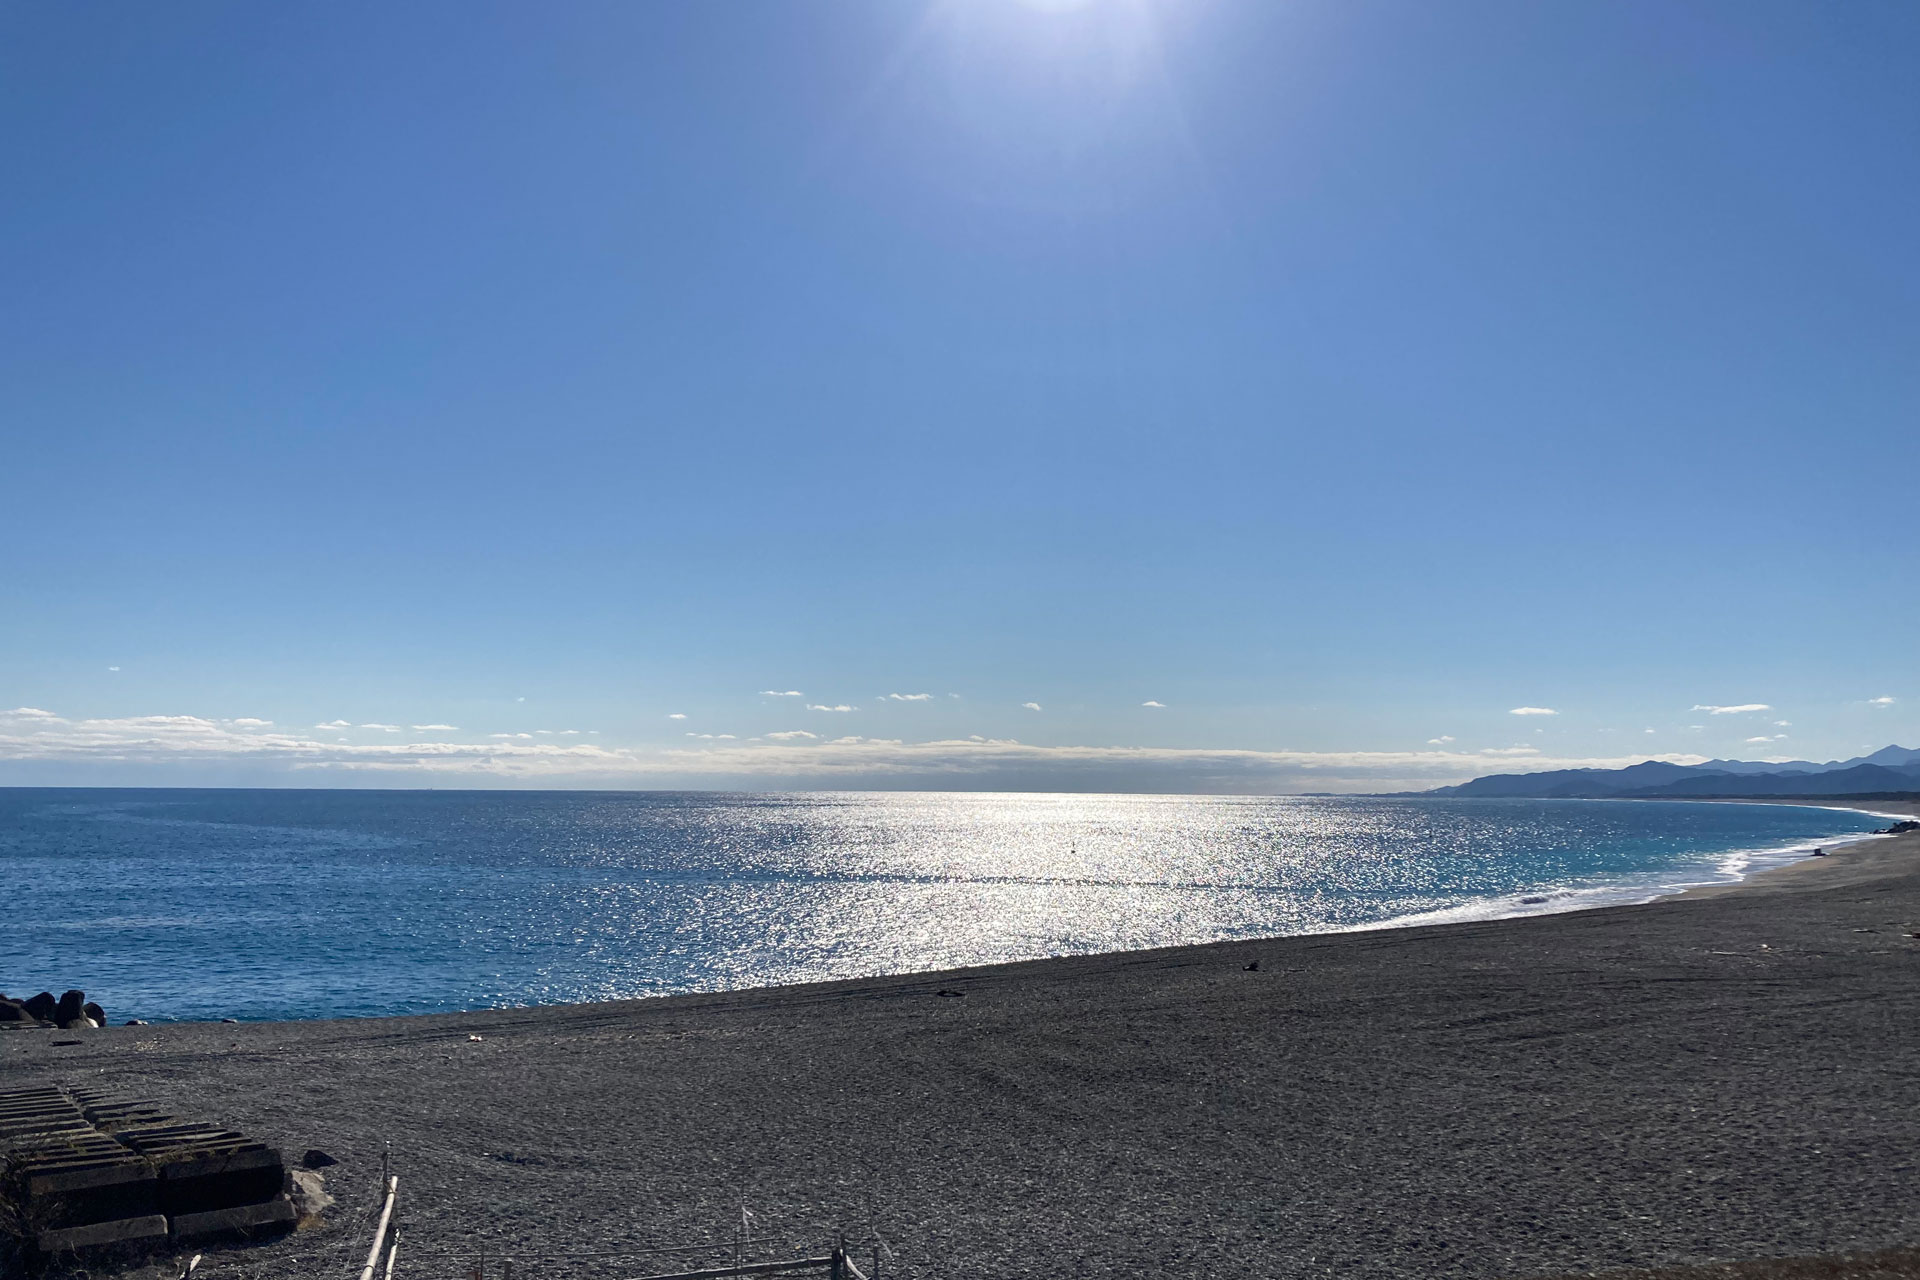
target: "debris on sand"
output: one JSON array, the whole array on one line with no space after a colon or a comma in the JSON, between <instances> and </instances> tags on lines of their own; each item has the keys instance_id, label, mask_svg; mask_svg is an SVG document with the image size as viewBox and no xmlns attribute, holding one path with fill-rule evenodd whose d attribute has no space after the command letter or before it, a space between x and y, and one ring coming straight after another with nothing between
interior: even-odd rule
<instances>
[{"instance_id":1,"label":"debris on sand","mask_svg":"<svg viewBox=\"0 0 1920 1280\"><path fill-rule=\"evenodd\" d=\"M0 1092L0 1221L8 1226L19 1250L29 1258L93 1251L110 1247L160 1247L205 1238L272 1234L292 1226L296 1216L280 1154L263 1143L215 1126L180 1121L151 1103L116 1100L94 1090L43 1086Z\"/></svg>"}]
</instances>

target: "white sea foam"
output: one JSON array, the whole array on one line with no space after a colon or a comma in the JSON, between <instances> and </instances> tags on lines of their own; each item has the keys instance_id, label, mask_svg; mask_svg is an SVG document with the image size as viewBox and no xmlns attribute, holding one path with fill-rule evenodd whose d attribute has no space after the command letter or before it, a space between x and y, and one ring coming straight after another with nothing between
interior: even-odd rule
<instances>
[{"instance_id":1,"label":"white sea foam","mask_svg":"<svg viewBox=\"0 0 1920 1280\"><path fill-rule=\"evenodd\" d=\"M1623 905L1641 905L1698 888L1738 883L1754 875L1815 856L1816 850L1827 851L1890 837L1876 832L1848 832L1825 840L1729 850L1717 855L1713 862L1680 867L1656 875L1626 877L1611 882L1572 886L1557 886L1470 900L1443 908L1353 926L1342 931L1361 931L1528 917ZM1910 815L1850 806L1796 806L1859 813L1896 822L1910 819Z\"/></svg>"}]
</instances>

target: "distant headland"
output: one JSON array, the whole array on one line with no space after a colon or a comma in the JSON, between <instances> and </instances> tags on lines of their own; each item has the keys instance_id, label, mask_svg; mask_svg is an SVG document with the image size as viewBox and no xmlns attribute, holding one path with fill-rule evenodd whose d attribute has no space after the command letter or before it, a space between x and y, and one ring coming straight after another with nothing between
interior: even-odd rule
<instances>
[{"instance_id":1,"label":"distant headland","mask_svg":"<svg viewBox=\"0 0 1920 1280\"><path fill-rule=\"evenodd\" d=\"M1808 761L1770 762L1711 760L1691 767L1652 760L1618 769L1569 769L1531 773L1486 775L1464 783L1412 794L1427 796L1509 798L1896 798L1920 795L1920 750L1891 745L1869 755L1821 764Z\"/></svg>"}]
</instances>

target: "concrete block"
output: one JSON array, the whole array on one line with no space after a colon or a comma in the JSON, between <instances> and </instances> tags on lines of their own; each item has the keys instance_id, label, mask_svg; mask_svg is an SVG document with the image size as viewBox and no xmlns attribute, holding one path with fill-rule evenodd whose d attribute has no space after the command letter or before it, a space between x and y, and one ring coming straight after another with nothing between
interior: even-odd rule
<instances>
[{"instance_id":1,"label":"concrete block","mask_svg":"<svg viewBox=\"0 0 1920 1280\"><path fill-rule=\"evenodd\" d=\"M175 1243L227 1234L259 1235L290 1229L296 1221L296 1212L286 1195L279 1195L265 1202L197 1213L175 1215L171 1219L171 1238Z\"/></svg>"},{"instance_id":2,"label":"concrete block","mask_svg":"<svg viewBox=\"0 0 1920 1280\"><path fill-rule=\"evenodd\" d=\"M36 1243L41 1253L50 1254L74 1251L102 1246L167 1241L169 1225L165 1216L155 1214L67 1228L41 1231L36 1235Z\"/></svg>"}]
</instances>

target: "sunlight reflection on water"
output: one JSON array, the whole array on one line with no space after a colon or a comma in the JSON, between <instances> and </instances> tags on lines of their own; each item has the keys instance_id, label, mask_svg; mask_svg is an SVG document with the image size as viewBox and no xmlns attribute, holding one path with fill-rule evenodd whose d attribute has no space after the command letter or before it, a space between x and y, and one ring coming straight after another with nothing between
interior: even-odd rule
<instances>
[{"instance_id":1,"label":"sunlight reflection on water","mask_svg":"<svg viewBox=\"0 0 1920 1280\"><path fill-rule=\"evenodd\" d=\"M1413 915L1497 914L1648 896L1663 886L1719 879L1731 849L1778 849L1871 828L1868 815L1777 806L1658 803L972 794L800 795L358 792L11 792L0 794L0 865L14 893L14 926L0 937L0 986L17 994L77 984L99 994L112 1013L151 1018L347 1016L624 997L929 969L1033 957L1366 926Z\"/></svg>"}]
</instances>

